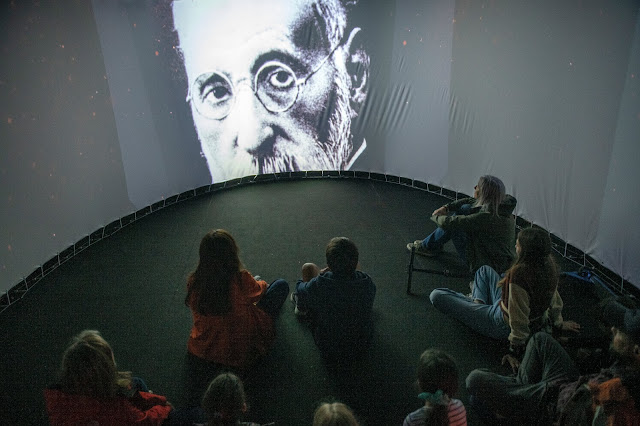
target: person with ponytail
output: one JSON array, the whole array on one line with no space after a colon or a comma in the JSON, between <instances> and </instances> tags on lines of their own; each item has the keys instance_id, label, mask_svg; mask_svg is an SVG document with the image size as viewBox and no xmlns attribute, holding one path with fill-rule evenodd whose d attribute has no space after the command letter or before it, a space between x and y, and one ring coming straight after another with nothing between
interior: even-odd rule
<instances>
[{"instance_id":1,"label":"person with ponytail","mask_svg":"<svg viewBox=\"0 0 640 426\"><path fill-rule=\"evenodd\" d=\"M509 340L510 352L518 357L523 351L529 337L538 331L551 331L551 327L561 330L579 332L580 325L572 321L564 321L562 315L563 302L557 290L559 273L551 253L551 241L547 232L539 228L530 227L520 231L516 243L517 259L508 271L502 277L489 266L483 266L476 272L471 294L467 296L446 288L432 290L430 297L432 304L441 311L457 319L480 334L499 340Z\"/></svg>"},{"instance_id":2,"label":"person with ponytail","mask_svg":"<svg viewBox=\"0 0 640 426\"><path fill-rule=\"evenodd\" d=\"M466 409L461 401L452 397L457 394L459 378L458 370L454 360L446 353L437 349L427 349L421 355L417 369L418 385L421 392L417 397L424 402L424 406L408 415L404 421L403 426L466 426L467 422L466 415Z\"/></svg>"},{"instance_id":3,"label":"person with ponytail","mask_svg":"<svg viewBox=\"0 0 640 426\"><path fill-rule=\"evenodd\" d=\"M259 357L266 354L275 337L274 320L287 297L289 290L288 284L284 279L279 279L270 284L265 281L253 276L243 267L238 255L239 249L234 239L228 231L217 229L206 234L201 241L199 251L199 263L195 271L188 276L185 304L192 310L193 324L188 342L188 352L197 357L216 364L241 371L253 365Z\"/></svg>"}]
</instances>

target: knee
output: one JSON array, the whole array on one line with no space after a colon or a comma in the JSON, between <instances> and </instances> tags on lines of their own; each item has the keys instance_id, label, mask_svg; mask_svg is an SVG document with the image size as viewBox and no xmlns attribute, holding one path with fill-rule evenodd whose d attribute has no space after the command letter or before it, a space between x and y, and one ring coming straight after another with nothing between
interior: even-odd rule
<instances>
[{"instance_id":1,"label":"knee","mask_svg":"<svg viewBox=\"0 0 640 426\"><path fill-rule=\"evenodd\" d=\"M484 265L479 268L478 269L475 274L476 280L479 278L488 276L493 270L490 266L486 265Z\"/></svg>"},{"instance_id":2,"label":"knee","mask_svg":"<svg viewBox=\"0 0 640 426\"><path fill-rule=\"evenodd\" d=\"M433 306L437 308L441 306L441 302L446 295L446 294L447 293L440 289L434 289L430 294L429 298Z\"/></svg>"},{"instance_id":3,"label":"knee","mask_svg":"<svg viewBox=\"0 0 640 426\"><path fill-rule=\"evenodd\" d=\"M460 215L468 215L470 214L473 207L473 205L471 204L463 204L458 210Z\"/></svg>"},{"instance_id":4,"label":"knee","mask_svg":"<svg viewBox=\"0 0 640 426\"><path fill-rule=\"evenodd\" d=\"M479 396L477 395L482 394L481 390L483 386L485 372L481 370L476 369L476 370L471 371L467 377L465 382L467 390L470 395Z\"/></svg>"},{"instance_id":5,"label":"knee","mask_svg":"<svg viewBox=\"0 0 640 426\"><path fill-rule=\"evenodd\" d=\"M552 340L556 341L555 340L550 334L544 331L538 331L530 338L528 343L527 346L532 345L538 347L542 347L547 345Z\"/></svg>"},{"instance_id":6,"label":"knee","mask_svg":"<svg viewBox=\"0 0 640 426\"><path fill-rule=\"evenodd\" d=\"M493 281L498 282L500 277L497 273L491 266L487 265L483 265L475 272L474 280L476 283L480 282L485 283L489 283Z\"/></svg>"},{"instance_id":7,"label":"knee","mask_svg":"<svg viewBox=\"0 0 640 426\"><path fill-rule=\"evenodd\" d=\"M289 292L289 284L283 279L277 279L269 286L273 288L272 292L273 291L275 291L280 295L284 295L285 299Z\"/></svg>"},{"instance_id":8,"label":"knee","mask_svg":"<svg viewBox=\"0 0 640 426\"><path fill-rule=\"evenodd\" d=\"M312 263L305 263L302 267L302 277L303 281L307 282L313 278L319 275L320 270L319 269L319 268L316 264Z\"/></svg>"}]
</instances>

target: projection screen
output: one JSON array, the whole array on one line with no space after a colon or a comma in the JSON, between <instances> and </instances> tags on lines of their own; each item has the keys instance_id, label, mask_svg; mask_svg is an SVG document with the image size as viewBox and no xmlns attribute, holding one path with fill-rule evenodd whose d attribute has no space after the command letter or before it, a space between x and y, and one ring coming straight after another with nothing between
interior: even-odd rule
<instances>
[{"instance_id":1,"label":"projection screen","mask_svg":"<svg viewBox=\"0 0 640 426\"><path fill-rule=\"evenodd\" d=\"M499 1L487 2L404 0L287 0L277 1L151 0L59 2L14 2L5 12L0 88L3 92L0 165L2 200L0 291L5 292L49 259L102 226L160 200L203 185L256 174L303 170L354 170L390 174L431 183L456 191L471 193L479 175L499 176L518 200L516 213L588 254L634 286L640 288L640 232L636 226L640 205L638 159L640 155L640 22L637 1Z\"/></svg>"}]
</instances>

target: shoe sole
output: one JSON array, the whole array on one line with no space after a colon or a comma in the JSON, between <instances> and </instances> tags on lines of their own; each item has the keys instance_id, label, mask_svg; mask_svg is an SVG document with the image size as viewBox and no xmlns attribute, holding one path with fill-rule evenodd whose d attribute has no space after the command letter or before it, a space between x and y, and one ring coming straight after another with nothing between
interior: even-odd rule
<instances>
[{"instance_id":1,"label":"shoe sole","mask_svg":"<svg viewBox=\"0 0 640 426\"><path fill-rule=\"evenodd\" d=\"M292 303L293 303L295 307L294 310L294 314L298 316L304 316L308 313L305 311L301 311L298 309L297 302L295 299L296 292L292 292L290 296L290 299Z\"/></svg>"},{"instance_id":2,"label":"shoe sole","mask_svg":"<svg viewBox=\"0 0 640 426\"><path fill-rule=\"evenodd\" d=\"M415 248L414 253L426 257L431 258L435 257L439 255L439 252L434 252L430 251L426 252L420 249L416 248ZM410 252L415 247L414 243L407 243L407 248Z\"/></svg>"}]
</instances>

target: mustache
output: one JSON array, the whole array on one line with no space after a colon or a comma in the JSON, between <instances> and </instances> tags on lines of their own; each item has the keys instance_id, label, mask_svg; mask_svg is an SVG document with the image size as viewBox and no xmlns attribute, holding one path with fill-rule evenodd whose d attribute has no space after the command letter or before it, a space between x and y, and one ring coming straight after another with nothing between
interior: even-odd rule
<instances>
[{"instance_id":1,"label":"mustache","mask_svg":"<svg viewBox=\"0 0 640 426\"><path fill-rule=\"evenodd\" d=\"M341 161L337 158L326 151L326 147L322 146L317 146L314 153L302 158L298 155L293 155L286 153L275 154L267 157L263 157L258 159L254 159L254 164L258 169L259 173L276 173L292 171L319 170L336 170L340 168Z\"/></svg>"},{"instance_id":2,"label":"mustache","mask_svg":"<svg viewBox=\"0 0 640 426\"><path fill-rule=\"evenodd\" d=\"M258 169L260 173L275 173L291 171L318 170L343 170L348 163L353 147L351 129L351 110L349 102L349 92L345 82L337 81L334 90L335 98L333 104L333 109L328 122L328 130L325 141L315 140L314 144L305 150L304 155L300 152L292 153L276 151L262 156L254 157L254 164ZM295 135L283 135L285 140L295 140ZM273 146L278 147L277 143Z\"/></svg>"}]
</instances>

